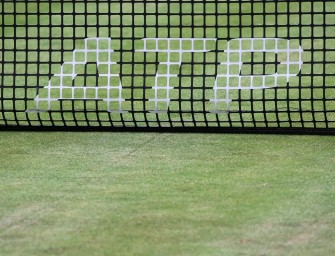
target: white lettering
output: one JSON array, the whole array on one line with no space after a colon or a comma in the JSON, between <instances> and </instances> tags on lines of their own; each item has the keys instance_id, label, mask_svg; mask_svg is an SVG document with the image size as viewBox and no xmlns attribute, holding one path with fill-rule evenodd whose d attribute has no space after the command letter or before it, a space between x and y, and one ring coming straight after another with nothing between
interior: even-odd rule
<instances>
[{"instance_id":1,"label":"white lettering","mask_svg":"<svg viewBox=\"0 0 335 256\"><path fill-rule=\"evenodd\" d=\"M143 38L143 49L134 49L134 60L137 53L148 54L159 54L164 57L156 67L153 84L144 84L150 90L154 93L147 93L154 96L142 100L152 102L152 107L149 111L155 113L168 112L172 97L171 93L175 87L179 87L178 79L184 56L195 54L204 54L212 51L221 56L215 80L213 87L214 97L206 99L210 102L210 107L207 111L217 114L229 112L232 99L231 92L235 90L255 90L266 89L281 86L286 86L290 79L300 72L302 65L302 54L303 50L300 45L295 45L290 40L275 38L241 38L228 41L226 50L216 51L216 47L219 42L214 38L199 39L195 38ZM52 110L54 102L64 101L103 101L106 105L106 111L120 113L131 111L122 105L131 99L125 94L125 90L129 90L131 86L123 86L121 76L131 76L131 74L121 74L125 70L120 66L124 64L117 57L124 52L112 50L112 38L87 38L84 42L84 49L77 49L73 51L72 61L64 63L60 68L60 72L52 77L47 86L40 90L39 94L35 99L37 111ZM142 63L145 75L146 63ZM131 65L131 60L126 60L127 65ZM93 71L99 74L87 74ZM89 69L87 65L93 65Z\"/></svg>"},{"instance_id":2,"label":"white lettering","mask_svg":"<svg viewBox=\"0 0 335 256\"><path fill-rule=\"evenodd\" d=\"M241 38L228 41L227 51L225 49L226 61L220 63L223 67L221 73L217 75L214 87L214 99L209 100L214 103L214 113L222 113L229 112L231 99L230 95L230 91L235 90L251 90L266 89L281 86L286 86L291 77L297 76L301 69L302 65L302 55L303 49L298 45L294 46L289 40L276 38ZM248 61L249 74L242 74L242 68ZM252 69L260 74L250 74ZM220 97L219 95L225 95L225 98ZM254 56L249 56L254 53Z\"/></svg>"}]
</instances>

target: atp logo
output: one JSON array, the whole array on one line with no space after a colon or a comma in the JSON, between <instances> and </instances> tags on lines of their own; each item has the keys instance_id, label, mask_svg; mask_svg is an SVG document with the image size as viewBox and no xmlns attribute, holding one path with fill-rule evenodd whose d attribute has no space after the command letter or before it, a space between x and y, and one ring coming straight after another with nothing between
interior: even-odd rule
<instances>
[{"instance_id":1,"label":"atp logo","mask_svg":"<svg viewBox=\"0 0 335 256\"><path fill-rule=\"evenodd\" d=\"M300 45L287 39L275 38L239 38L224 42L215 38L143 38L140 43L141 47L125 51L113 49L113 38L98 38L85 38L83 49L75 49L72 54L72 61L64 62L60 67L60 71L53 76L45 87L41 89L35 99L36 111L52 111L56 105L63 101L92 101L104 103L104 111L115 113L124 113L143 110L143 104L137 108L136 103L130 107L125 103L133 101L134 96L131 91L136 89L142 92L140 101L147 103L146 111L154 113L165 113L169 111L171 103L181 97L180 90L186 86L188 90L192 90L195 79L204 92L201 100L208 103L205 112L218 114L230 112L231 103L239 98L233 96L235 91L256 90L265 90L278 87L285 87L290 82L291 78L297 76L301 70L303 63L302 59L303 50ZM209 83L205 78L209 69L213 78ZM189 65L187 72L183 72L183 65ZM183 82L187 78L191 82L187 85ZM90 70L86 66L94 64ZM95 79L90 82L90 76ZM75 82L80 76L81 80Z\"/></svg>"}]
</instances>

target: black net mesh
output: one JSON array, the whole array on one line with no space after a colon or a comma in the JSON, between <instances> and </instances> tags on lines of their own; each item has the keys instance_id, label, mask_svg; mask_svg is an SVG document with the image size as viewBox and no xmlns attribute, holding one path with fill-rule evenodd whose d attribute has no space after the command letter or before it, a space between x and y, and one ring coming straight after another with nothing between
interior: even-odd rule
<instances>
[{"instance_id":1,"label":"black net mesh","mask_svg":"<svg viewBox=\"0 0 335 256\"><path fill-rule=\"evenodd\" d=\"M246 130L306 130L334 132L335 128L335 1L329 1L187 1L64 1L1 1L0 6L0 127L7 129L18 128L48 128L63 129L67 128L98 129L181 129L231 131Z\"/></svg>"}]
</instances>

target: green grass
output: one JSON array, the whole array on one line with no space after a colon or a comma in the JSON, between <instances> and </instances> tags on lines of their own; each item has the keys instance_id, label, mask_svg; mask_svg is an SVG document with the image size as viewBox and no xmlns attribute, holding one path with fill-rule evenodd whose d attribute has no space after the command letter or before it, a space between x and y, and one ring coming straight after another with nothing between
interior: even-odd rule
<instances>
[{"instance_id":1,"label":"green grass","mask_svg":"<svg viewBox=\"0 0 335 256\"><path fill-rule=\"evenodd\" d=\"M0 255L304 255L333 255L335 251L335 198L334 191L335 174L334 170L335 138L311 136L274 136L178 134L76 133L7 133L0 134L0 248Z\"/></svg>"},{"instance_id":2,"label":"green grass","mask_svg":"<svg viewBox=\"0 0 335 256\"><path fill-rule=\"evenodd\" d=\"M0 255L224 255L335 255L335 137L202 134L110 133L22 133L2 132L0 138ZM59 126L66 117L67 125L92 126L99 125L98 118L106 126L122 124L121 117L133 127L135 118L138 125L157 126L157 115L152 113L106 113L106 102L83 103L80 89L76 100L54 101L50 112L36 113L35 96L48 97L47 88L36 90L48 85L49 80L56 85L62 62L72 60L74 49L84 49L84 38L101 37L113 38L113 49L119 49L143 48L142 38L180 38L220 38L219 50L225 50L229 41L224 38L276 37L281 38L298 37L300 32L297 26L288 27L288 23L296 25L301 23L304 40L291 40L295 48L300 44L304 50L301 78L292 77L288 87L281 83L277 89L231 92L233 110L242 110L241 114L229 114L234 126L251 126L257 120L257 127L276 126L287 127L291 120L294 127L326 126L326 117L329 129L335 127L334 61L335 56L333 19L334 3L330 1L277 2L277 9L283 12L275 18L275 3L245 2L241 18L238 3L220 1L218 8L223 14L218 16L219 28L191 29L188 25L216 25L215 5L208 2L205 7L198 1L190 3L170 1L170 25L186 25L182 29L175 27L167 28L167 2L159 1L158 5L135 1L134 11L131 4L105 3L87 2L88 16L83 15L84 3L63 2L65 15L61 15L61 4L57 2L5 2L0 4L0 35L6 38L0 41L1 76L0 83L0 125L26 125L29 119L31 125L51 125L50 118ZM200 65L215 60L215 53L193 55L195 65L191 65L192 56L185 55L180 69L182 81L180 91L173 89L170 96L183 99L183 104L170 104L170 111L184 110L182 114L158 114L162 125L169 126L168 117L177 126L181 126L181 119L189 121L194 117L198 125L207 125L203 113L191 116L190 108L201 112L214 109L210 102L202 103L204 84L206 100L214 96L212 88L215 77L215 64ZM147 77L142 76L144 55L136 52L134 59L139 64L123 66L122 97L136 101L124 101L124 109L142 111L154 108L153 103L144 101L153 96L152 88L142 88L154 83L157 65L146 66ZM91 63L80 69L73 86L83 86L86 71L93 76L87 78L94 85L97 71L105 74L104 68ZM217 115L208 112L205 117L215 126L219 117L222 126L229 126L227 113ZM124 51L113 54L116 62L133 57ZM165 53L146 55L148 61L165 60ZM273 54L253 56L255 61L274 61ZM245 64L241 72L246 75L251 72L251 64ZM130 26L120 26L120 9L124 14L122 20L124 25L136 24L135 30ZM100 23L97 27L84 28L85 19L90 24ZM308 14L312 11L317 12L327 11L327 16ZM330 38L310 40L312 36L322 37L324 32ZM261 65L253 68L255 73L263 74ZM76 113L63 113L59 111L61 106ZM277 30L269 28L276 22L283 27ZM218 61L227 61L227 56L221 52ZM52 90L52 97L58 98L59 89ZM190 92L199 102L189 102ZM304 12L302 16L286 14L287 10L293 13ZM191 69L194 75L209 75L190 79ZM62 22L71 26L75 20L75 26L60 28ZM131 76L132 70L137 74L134 85ZM133 37L120 42L120 33L125 37ZM38 34L53 38L36 39ZM101 79L96 85L102 86L107 84ZM99 110L90 113L82 112L86 109ZM47 111L50 106L42 105L41 110ZM155 15L157 8L161 14L157 20ZM278 55L279 61L285 61L285 56ZM197 14L193 19L190 14L193 9ZM14 35L30 38L13 39ZM311 19L318 27L310 27ZM274 65L265 68L271 73ZM117 74L121 64L115 64ZM51 59L53 64L42 63ZM231 16L226 15L228 5ZM252 8L256 16L249 15ZM51 22L52 30L45 26ZM41 61L37 70L36 60ZM13 61L23 62L14 66ZM184 14L180 21L179 11ZM326 62L323 66L315 61ZM145 9L148 17L142 16ZM149 26L143 29L144 21ZM150 26L159 25L158 30ZM67 52L63 54L61 44ZM316 76L311 76L312 69Z\"/></svg>"}]
</instances>

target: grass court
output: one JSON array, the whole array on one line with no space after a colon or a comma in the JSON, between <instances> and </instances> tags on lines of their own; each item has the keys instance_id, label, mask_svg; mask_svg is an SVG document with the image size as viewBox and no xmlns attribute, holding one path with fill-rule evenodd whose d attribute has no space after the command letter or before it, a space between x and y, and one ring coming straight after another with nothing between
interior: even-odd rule
<instances>
[{"instance_id":1,"label":"grass court","mask_svg":"<svg viewBox=\"0 0 335 256\"><path fill-rule=\"evenodd\" d=\"M118 2L51 2L18 1L0 3L1 64L0 125L111 126L191 126L252 127L335 128L334 70L335 4L331 1L281 1L277 2L211 1L156 2L125 1L122 5ZM302 255L333 255L335 251L335 136L303 136L224 134L135 133L18 132L0 132L0 255ZM228 74L223 70L218 70L218 64L227 61L228 42L234 38L290 38L289 49L303 48L301 71L296 64L287 72L291 75L289 83L278 81L278 87L264 90L231 90L228 113L227 100L217 107L219 114L215 113L213 85L217 74ZM130 55L132 49L144 49L143 38L217 38L217 43L204 46L211 52L196 54L186 54L178 70L180 85L171 90L170 112L166 113L166 90L143 89L144 85L167 87L166 79L156 83L157 62L167 60L166 52ZM98 56L88 56L88 64L79 65L76 78L63 82L75 88L61 92L59 76L63 63L73 61L74 49L87 49L84 38L114 38L111 46L101 45L99 49L113 49L113 69L108 71L96 64ZM241 71L241 75L260 75L286 72L280 64L286 57L272 53L248 55ZM121 74L123 77L109 83L122 83L123 89L107 90L102 74ZM105 103L109 92L126 100ZM72 74L72 65L63 68L64 74ZM40 98L57 100L36 103L37 94ZM191 49L190 42L186 42L179 50ZM145 100L157 97L163 104ZM300 55L296 51L291 57L296 61ZM268 64L252 65L251 60ZM226 90L222 90L222 99L227 99ZM75 61L83 61L84 56L76 56ZM167 42L163 40L161 47L166 50ZM251 47L249 41L242 50ZM55 87L48 91L49 82ZM273 40L268 47L274 49Z\"/></svg>"}]
</instances>

